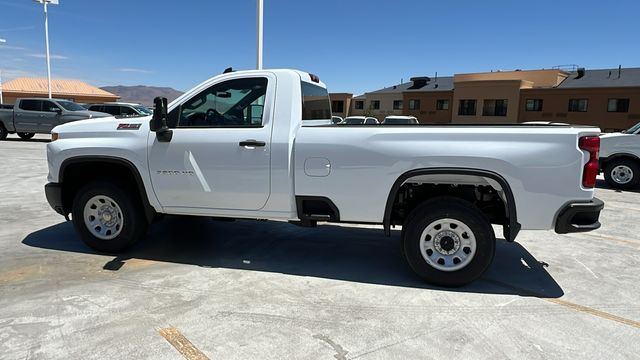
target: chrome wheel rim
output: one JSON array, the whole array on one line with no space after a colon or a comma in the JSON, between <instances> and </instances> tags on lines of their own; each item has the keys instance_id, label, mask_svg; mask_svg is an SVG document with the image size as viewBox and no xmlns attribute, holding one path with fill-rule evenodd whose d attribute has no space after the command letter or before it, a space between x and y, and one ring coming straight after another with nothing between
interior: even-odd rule
<instances>
[{"instance_id":1,"label":"chrome wheel rim","mask_svg":"<svg viewBox=\"0 0 640 360\"><path fill-rule=\"evenodd\" d=\"M438 270L448 272L460 270L469 264L472 260L476 252L476 239L474 234L468 226L459 220L449 218L445 218L434 221L425 227L421 235L419 244L421 253L424 259L429 265Z\"/></svg>"},{"instance_id":2,"label":"chrome wheel rim","mask_svg":"<svg viewBox=\"0 0 640 360\"><path fill-rule=\"evenodd\" d=\"M118 236L122 230L124 221L122 211L118 204L110 197L102 195L98 195L91 198L85 205L83 215L85 224L90 233L97 238L104 240L111 240Z\"/></svg>"},{"instance_id":3,"label":"chrome wheel rim","mask_svg":"<svg viewBox=\"0 0 640 360\"><path fill-rule=\"evenodd\" d=\"M626 184L630 182L633 178L633 170L629 166L625 165L618 165L611 170L611 177L616 183L621 184Z\"/></svg>"}]
</instances>

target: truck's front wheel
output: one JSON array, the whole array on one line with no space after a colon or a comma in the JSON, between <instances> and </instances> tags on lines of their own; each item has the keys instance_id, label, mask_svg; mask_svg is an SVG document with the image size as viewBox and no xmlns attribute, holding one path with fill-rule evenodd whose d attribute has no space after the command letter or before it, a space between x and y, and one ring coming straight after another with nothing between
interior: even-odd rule
<instances>
[{"instance_id":1,"label":"truck's front wheel","mask_svg":"<svg viewBox=\"0 0 640 360\"><path fill-rule=\"evenodd\" d=\"M72 208L72 215L74 226L86 244L97 251L111 253L120 252L127 249L145 235L147 224L142 209L135 196L121 187L108 182L93 182L82 187L76 194Z\"/></svg>"},{"instance_id":2,"label":"truck's front wheel","mask_svg":"<svg viewBox=\"0 0 640 360\"><path fill-rule=\"evenodd\" d=\"M461 286L471 282L479 277L487 270L493 259L495 251L495 236L489 221L484 214L471 203L457 198L449 197L442 197L427 201L413 210L406 220L404 228L403 249L407 261L416 274L429 283L448 287Z\"/></svg>"},{"instance_id":3,"label":"truck's front wheel","mask_svg":"<svg viewBox=\"0 0 640 360\"><path fill-rule=\"evenodd\" d=\"M8 132L2 123L0 123L0 140L5 140L7 138L8 134Z\"/></svg>"}]
</instances>

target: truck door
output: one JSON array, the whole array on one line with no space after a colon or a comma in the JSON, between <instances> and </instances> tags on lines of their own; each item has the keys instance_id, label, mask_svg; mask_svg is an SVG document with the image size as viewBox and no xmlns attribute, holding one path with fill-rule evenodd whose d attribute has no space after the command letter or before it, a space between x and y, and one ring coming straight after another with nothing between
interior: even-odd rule
<instances>
[{"instance_id":1,"label":"truck door","mask_svg":"<svg viewBox=\"0 0 640 360\"><path fill-rule=\"evenodd\" d=\"M60 125L61 121L61 116L60 114L62 110L58 105L51 101L43 100L42 103L42 111L39 120L38 124L39 132L44 133L49 133L55 126Z\"/></svg>"},{"instance_id":2,"label":"truck door","mask_svg":"<svg viewBox=\"0 0 640 360\"><path fill-rule=\"evenodd\" d=\"M201 209L259 210L264 207L270 194L270 178L271 134L273 122L270 104L275 96L275 76L265 74L251 78L240 77L215 84L199 92L178 106L172 108L168 116L173 135L170 142L159 142L153 132L149 137L149 165L154 191L163 207L178 209ZM257 112L258 104L264 111Z\"/></svg>"},{"instance_id":3,"label":"truck door","mask_svg":"<svg viewBox=\"0 0 640 360\"><path fill-rule=\"evenodd\" d=\"M20 101L18 105L14 107L14 124L16 132L23 132L27 133L32 132L38 132L38 123L40 119L42 101L35 99L25 99Z\"/></svg>"}]
</instances>

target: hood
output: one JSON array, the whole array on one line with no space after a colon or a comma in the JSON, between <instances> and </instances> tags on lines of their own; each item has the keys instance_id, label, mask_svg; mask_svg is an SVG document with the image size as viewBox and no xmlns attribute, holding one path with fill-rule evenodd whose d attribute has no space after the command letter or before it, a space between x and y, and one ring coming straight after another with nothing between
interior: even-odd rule
<instances>
[{"instance_id":1,"label":"hood","mask_svg":"<svg viewBox=\"0 0 640 360\"><path fill-rule=\"evenodd\" d=\"M93 111L92 111L89 110L85 112L89 115L90 115L90 118L101 118L113 116L110 114L101 112Z\"/></svg>"},{"instance_id":2,"label":"hood","mask_svg":"<svg viewBox=\"0 0 640 360\"><path fill-rule=\"evenodd\" d=\"M78 111L68 111L63 113L63 116L67 118L76 119L84 119L101 118L113 116L109 114L101 112L86 110L80 110Z\"/></svg>"},{"instance_id":3,"label":"hood","mask_svg":"<svg viewBox=\"0 0 640 360\"><path fill-rule=\"evenodd\" d=\"M605 133L600 135L600 138L604 140L605 139L622 138L624 137L635 136L637 135L631 134L627 134L619 132L614 132L616 133Z\"/></svg>"},{"instance_id":4,"label":"hood","mask_svg":"<svg viewBox=\"0 0 640 360\"><path fill-rule=\"evenodd\" d=\"M51 131L59 134L60 139L77 138L116 138L136 136L146 136L149 131L149 123L151 116L121 119L117 119L110 115L107 117L93 118L66 123L56 127Z\"/></svg>"}]
</instances>

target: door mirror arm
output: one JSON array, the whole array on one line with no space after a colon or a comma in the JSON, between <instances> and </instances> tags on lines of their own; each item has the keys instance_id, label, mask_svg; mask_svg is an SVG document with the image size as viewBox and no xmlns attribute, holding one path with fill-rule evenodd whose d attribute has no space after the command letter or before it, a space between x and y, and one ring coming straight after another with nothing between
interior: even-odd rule
<instances>
[{"instance_id":1,"label":"door mirror arm","mask_svg":"<svg viewBox=\"0 0 640 360\"><path fill-rule=\"evenodd\" d=\"M156 132L156 136L159 142L170 142L172 138L172 130L168 128L167 123L167 98L156 97L154 100L154 111L153 116L150 122L150 130Z\"/></svg>"}]
</instances>

